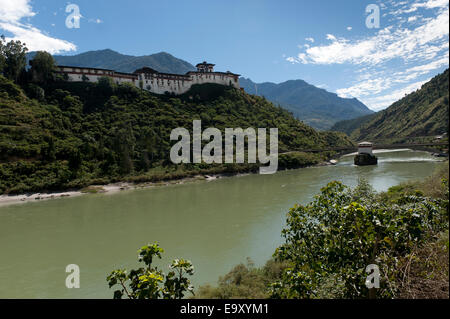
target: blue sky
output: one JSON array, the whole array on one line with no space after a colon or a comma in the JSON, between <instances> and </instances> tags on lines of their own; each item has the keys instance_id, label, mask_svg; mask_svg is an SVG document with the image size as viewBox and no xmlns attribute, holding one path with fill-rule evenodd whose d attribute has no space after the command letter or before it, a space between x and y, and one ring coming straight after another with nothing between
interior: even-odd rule
<instances>
[{"instance_id":1,"label":"blue sky","mask_svg":"<svg viewBox=\"0 0 450 319\"><path fill-rule=\"evenodd\" d=\"M292 79L301 79L344 97L356 97L375 110L382 109L419 87L425 82L448 67L449 37L449 0L404 0L396 1L358 0L317 0L311 1L289 0L189 0L135 0L131 1L81 0L70 2L51 0L0 0L0 32L10 39L22 39L31 50L45 50L54 53L70 55L91 50L110 48L124 54L145 55L164 51L193 64L206 60L216 64L216 69L222 71L230 70L258 82L280 82ZM77 4L80 10L80 28L67 28L65 23L68 15L65 11L67 4ZM376 4L380 10L380 28L367 28L366 23L366 7L370 4Z\"/></svg>"}]
</instances>

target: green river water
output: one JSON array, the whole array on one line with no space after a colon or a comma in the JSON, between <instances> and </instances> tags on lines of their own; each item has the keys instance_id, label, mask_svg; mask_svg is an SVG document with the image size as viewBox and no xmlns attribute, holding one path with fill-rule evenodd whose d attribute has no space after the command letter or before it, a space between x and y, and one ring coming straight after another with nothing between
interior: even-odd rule
<instances>
[{"instance_id":1,"label":"green river water","mask_svg":"<svg viewBox=\"0 0 450 319\"><path fill-rule=\"evenodd\" d=\"M128 268L137 266L137 249L145 244L158 241L165 250L164 259L157 263L165 270L171 258L183 257L191 260L195 267L195 275L191 278L195 286L207 283L215 284L219 276L229 271L233 266L250 258L258 265L262 265L281 242L281 233L287 210L296 203L307 203L328 181L339 180L353 187L361 176L367 179L376 190L381 191L399 183L410 180L420 180L433 173L439 162L428 153L408 150L398 150L378 153L379 162L377 166L358 167L353 165L353 156L342 157L337 166L324 166L285 171L272 175L249 175L219 179L211 181L124 191L112 194L92 194L83 196L12 205L0 207L0 298L112 298L112 291L107 288L106 276L111 270L123 267ZM81 288L68 290L65 285L65 267L69 264L78 264L81 274Z\"/></svg>"}]
</instances>

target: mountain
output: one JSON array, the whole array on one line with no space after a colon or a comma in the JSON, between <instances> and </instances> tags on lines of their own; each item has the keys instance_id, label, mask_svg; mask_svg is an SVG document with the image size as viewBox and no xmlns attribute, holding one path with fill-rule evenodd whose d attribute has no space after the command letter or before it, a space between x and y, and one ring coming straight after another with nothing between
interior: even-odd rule
<instances>
[{"instance_id":1,"label":"mountain","mask_svg":"<svg viewBox=\"0 0 450 319\"><path fill-rule=\"evenodd\" d=\"M191 164L175 165L170 160L171 130L182 126L192 132L193 119L202 119L202 128L217 127L223 134L225 128L242 127L278 127L279 151L284 152L301 149L353 145L344 133L319 132L294 118L288 111L275 106L267 100L230 87L211 83L193 86L186 95L172 96L156 95L132 86L110 83L56 82L45 85L27 84L21 87L0 76L0 193L19 193L84 187L91 184L103 184L116 181L145 182L179 178L206 174L252 172L258 171L258 164ZM279 168L292 168L315 164L326 159L329 154L312 154L297 152L280 154Z\"/></svg>"},{"instance_id":2,"label":"mountain","mask_svg":"<svg viewBox=\"0 0 450 319\"><path fill-rule=\"evenodd\" d=\"M297 117L313 127L318 129L325 130L331 128L337 121L350 119L373 113L369 108L355 98L351 99L338 97L336 93L331 93L323 89L314 86L302 80L291 80L278 84L267 82L258 84L246 78L240 78L240 84L247 93L263 96L274 103L279 104L293 113Z\"/></svg>"},{"instance_id":3,"label":"mountain","mask_svg":"<svg viewBox=\"0 0 450 319\"><path fill-rule=\"evenodd\" d=\"M110 69L117 71L130 73L142 67L147 66L156 70L164 73L185 74L186 72L195 70L195 67L191 64L175 57L166 52L162 52L150 55L138 56L125 55L109 49L103 50L91 51L71 56L67 56L55 55L54 58L57 64L64 65ZM28 59L32 59L36 52L30 52L27 56Z\"/></svg>"},{"instance_id":4,"label":"mountain","mask_svg":"<svg viewBox=\"0 0 450 319\"><path fill-rule=\"evenodd\" d=\"M367 121L351 132L351 138L357 141L366 140L396 140L409 137L430 136L441 134L448 132L449 108L449 68L444 72L436 76L428 82L423 85L420 89L406 96L400 100L394 103L386 109L375 114Z\"/></svg>"},{"instance_id":5,"label":"mountain","mask_svg":"<svg viewBox=\"0 0 450 319\"><path fill-rule=\"evenodd\" d=\"M354 130L355 131L358 128L363 124L367 122L371 119L376 115L376 113L372 113L367 115L348 120L343 120L336 123L330 128L330 131L336 131L345 133L350 136Z\"/></svg>"}]
</instances>

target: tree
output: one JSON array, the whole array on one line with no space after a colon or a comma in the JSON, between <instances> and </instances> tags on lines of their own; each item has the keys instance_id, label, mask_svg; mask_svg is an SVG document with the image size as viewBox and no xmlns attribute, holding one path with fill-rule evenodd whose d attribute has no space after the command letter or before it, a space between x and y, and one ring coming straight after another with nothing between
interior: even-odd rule
<instances>
[{"instance_id":1,"label":"tree","mask_svg":"<svg viewBox=\"0 0 450 319\"><path fill-rule=\"evenodd\" d=\"M175 259L169 266L170 272L166 275L155 266L151 266L156 256L161 260L161 256L164 251L157 243L145 245L138 251L139 255L139 262L143 262L145 266L138 269L132 270L128 273L123 269L113 270L107 279L110 288L118 285L119 289L114 291L114 299L120 299L124 296L133 299L181 299L187 291L193 294L193 288L190 283L190 280L184 275L193 275L194 271L194 267L190 261L182 259Z\"/></svg>"},{"instance_id":2,"label":"tree","mask_svg":"<svg viewBox=\"0 0 450 319\"><path fill-rule=\"evenodd\" d=\"M34 81L41 83L47 83L53 79L53 73L55 69L55 62L51 54L47 52L43 51L38 51L32 61L30 61L32 77Z\"/></svg>"},{"instance_id":3,"label":"tree","mask_svg":"<svg viewBox=\"0 0 450 319\"><path fill-rule=\"evenodd\" d=\"M5 44L4 43L6 38L2 37L0 43L2 43L0 46L0 54L3 58L0 58L0 66L3 70L3 73L7 78L16 82L21 74L25 70L26 62L26 55L27 49L24 43L21 43L21 41L16 41L12 40Z\"/></svg>"},{"instance_id":4,"label":"tree","mask_svg":"<svg viewBox=\"0 0 450 319\"><path fill-rule=\"evenodd\" d=\"M111 77L103 76L98 79L98 81L97 86L103 94L105 96L109 96L113 94L116 89L116 85L112 79Z\"/></svg>"}]
</instances>

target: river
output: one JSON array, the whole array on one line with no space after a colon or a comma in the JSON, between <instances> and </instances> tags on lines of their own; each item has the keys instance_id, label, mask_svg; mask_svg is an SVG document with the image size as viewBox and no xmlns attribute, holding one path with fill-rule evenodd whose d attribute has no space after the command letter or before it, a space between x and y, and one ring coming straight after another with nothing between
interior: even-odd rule
<instances>
[{"instance_id":1,"label":"river","mask_svg":"<svg viewBox=\"0 0 450 319\"><path fill-rule=\"evenodd\" d=\"M359 178L365 178L378 191L386 190L391 186L410 180L419 180L432 174L439 162L427 152L404 150L378 152L379 162L377 166L358 167L353 165L353 156L343 156L336 166L320 166L279 172L273 175L259 175L255 174L193 183L124 191L113 194L92 194L71 198L64 198L0 207L0 298L112 298L112 291L107 287L106 276L112 269L137 267L137 249L147 243L158 241L165 250L164 258L157 263L165 270L171 258L183 257L191 260L195 267L195 275L191 278L195 286L207 283L215 284L219 276L229 271L233 266L250 258L258 265L262 265L281 242L280 234L285 221L286 211L296 203L308 203L318 191L330 181L339 180L350 186L355 186ZM77 289L69 289L65 287L66 269L67 264L76 264L80 267L81 287Z\"/></svg>"}]
</instances>

